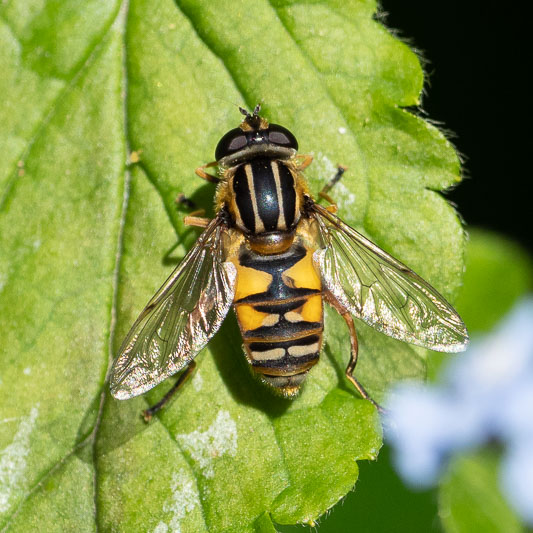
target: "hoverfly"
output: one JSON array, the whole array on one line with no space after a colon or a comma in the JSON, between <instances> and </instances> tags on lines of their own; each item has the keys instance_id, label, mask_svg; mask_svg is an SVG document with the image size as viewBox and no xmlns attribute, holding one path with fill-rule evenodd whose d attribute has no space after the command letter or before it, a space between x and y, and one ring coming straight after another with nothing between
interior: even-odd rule
<instances>
[{"instance_id":1,"label":"hoverfly","mask_svg":"<svg viewBox=\"0 0 533 533\"><path fill-rule=\"evenodd\" d=\"M342 176L342 167L319 194L331 204L324 208L313 200L302 172L312 162L312 156L297 155L298 144L294 135L282 126L268 123L259 113L259 104L252 113L240 108L245 117L240 126L226 133L216 146L215 161L195 170L200 177L217 184L215 216L212 220L194 216L185 217L185 223L206 228L185 258L146 306L124 340L111 373L111 392L117 399L127 399L146 392L170 376L186 369L164 399L144 413L148 420L183 383L195 367L194 358L217 331L232 306L236 313L248 362L260 379L285 397L292 398L297 394L309 371L318 362L322 341L324 300L340 313L349 328L352 354L345 373L362 397L379 407L353 375L358 355L358 342L353 317L360 319L381 332L394 338L438 351L455 352L464 350L468 341L465 325L450 304L428 283L336 216L336 206L327 193ZM205 169L218 166L218 176L210 175Z\"/></svg>"}]
</instances>

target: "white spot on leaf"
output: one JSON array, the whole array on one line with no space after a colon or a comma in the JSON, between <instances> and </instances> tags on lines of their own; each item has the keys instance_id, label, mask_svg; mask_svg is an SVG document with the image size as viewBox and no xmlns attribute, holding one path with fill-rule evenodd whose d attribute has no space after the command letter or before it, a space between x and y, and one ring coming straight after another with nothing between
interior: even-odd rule
<instances>
[{"instance_id":1,"label":"white spot on leaf","mask_svg":"<svg viewBox=\"0 0 533 533\"><path fill-rule=\"evenodd\" d=\"M333 198L335 199L340 210L347 211L348 213L349 209L348 208L355 206L356 202L356 195L349 190L342 182L342 180L336 184L334 189Z\"/></svg>"},{"instance_id":2,"label":"white spot on leaf","mask_svg":"<svg viewBox=\"0 0 533 533\"><path fill-rule=\"evenodd\" d=\"M30 436L34 428L38 413L38 407L31 408L29 416L22 418L16 433L11 443L5 449L0 452L0 513L4 513L10 509L10 501L14 491L18 490L24 480L24 475L27 464L26 459L30 449Z\"/></svg>"},{"instance_id":3,"label":"white spot on leaf","mask_svg":"<svg viewBox=\"0 0 533 533\"><path fill-rule=\"evenodd\" d=\"M214 476L214 460L227 454L233 457L237 454L237 427L235 422L227 411L220 409L214 422L206 431L202 432L197 430L187 434L179 434L175 436L185 450L189 453L202 471L205 477L209 478Z\"/></svg>"},{"instance_id":4,"label":"white spot on leaf","mask_svg":"<svg viewBox=\"0 0 533 533\"><path fill-rule=\"evenodd\" d=\"M193 375L192 380L192 384L196 392L198 392L202 389L203 385L203 378L199 371L197 370Z\"/></svg>"},{"instance_id":5,"label":"white spot on leaf","mask_svg":"<svg viewBox=\"0 0 533 533\"><path fill-rule=\"evenodd\" d=\"M172 493L171 499L164 503L163 510L166 513L171 513L172 517L168 525L163 521L159 522L152 533L181 533L180 521L196 507L199 503L194 481L186 474L185 470L181 469L178 473L173 474L171 487Z\"/></svg>"},{"instance_id":6,"label":"white spot on leaf","mask_svg":"<svg viewBox=\"0 0 533 533\"><path fill-rule=\"evenodd\" d=\"M337 170L337 166L325 155L321 152L318 152L314 157L313 163L317 169L320 176L324 181L324 184L332 178L335 174Z\"/></svg>"}]
</instances>

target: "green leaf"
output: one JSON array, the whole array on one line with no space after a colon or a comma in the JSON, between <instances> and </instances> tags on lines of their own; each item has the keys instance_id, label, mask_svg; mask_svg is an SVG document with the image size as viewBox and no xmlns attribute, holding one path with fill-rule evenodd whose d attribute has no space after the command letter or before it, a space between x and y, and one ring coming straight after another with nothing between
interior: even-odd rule
<instances>
[{"instance_id":1,"label":"green leaf","mask_svg":"<svg viewBox=\"0 0 533 533\"><path fill-rule=\"evenodd\" d=\"M303 151L316 157L307 173L312 191L319 190L340 162L351 169L334 192L341 216L412 267L451 299L459 288L462 269L463 232L453 210L437 192L459 181L459 163L451 146L435 128L401 107L417 105L424 75L414 54L373 19L373 2L206 2L133 0L129 2L31 0L0 5L0 46L2 106L0 181L0 393L0 526L7 531L245 531L274 531L274 524L310 523L344 496L358 479L357 459L376 459L382 435L374 408L360 399L343 376L350 349L343 319L328 311L325 351L299 398L291 402L273 396L250 376L233 315L198 358L198 372L172 405L148 427L139 419L140 410L161 397L171 380L143 397L121 403L109 397L105 376L122 339L138 313L199 233L185 227L173 201L181 191L205 209L211 206L214 188L195 179L192 169L212 159L217 139L240 120L234 103L251 107L261 100L266 117L293 130ZM425 352L387 338L360 324L360 364L356 374L378 400L391 381L425 375ZM133 150L141 163L128 165Z\"/></svg>"},{"instance_id":2,"label":"green leaf","mask_svg":"<svg viewBox=\"0 0 533 533\"><path fill-rule=\"evenodd\" d=\"M319 533L335 533L356 530L362 533L387 532L402 533L426 533L442 531L436 518L437 512L436 489L424 491L409 489L399 477L392 464L390 447L385 443L380 452L378 461L361 463L360 478L353 491L347 494L343 501L317 522ZM302 525L278 526L280 533L302 533ZM305 532L313 532L314 528L305 528Z\"/></svg>"},{"instance_id":3,"label":"green leaf","mask_svg":"<svg viewBox=\"0 0 533 533\"><path fill-rule=\"evenodd\" d=\"M499 461L496 454L487 451L456 458L451 465L448 473L441 484L439 498L439 513L446 533L470 533L474 532L495 533L519 533L524 530L516 516L500 493L498 479Z\"/></svg>"}]
</instances>

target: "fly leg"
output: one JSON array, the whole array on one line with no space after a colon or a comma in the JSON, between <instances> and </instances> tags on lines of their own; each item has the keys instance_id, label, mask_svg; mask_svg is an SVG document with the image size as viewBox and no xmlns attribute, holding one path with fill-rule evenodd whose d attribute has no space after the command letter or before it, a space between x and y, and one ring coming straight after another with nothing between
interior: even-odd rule
<instances>
[{"instance_id":1,"label":"fly leg","mask_svg":"<svg viewBox=\"0 0 533 533\"><path fill-rule=\"evenodd\" d=\"M210 174L205 171L206 168L217 166L218 163L215 161L202 166L195 169L195 171L196 175L209 182L215 183L219 183L221 180L217 177Z\"/></svg>"},{"instance_id":2,"label":"fly leg","mask_svg":"<svg viewBox=\"0 0 533 533\"><path fill-rule=\"evenodd\" d=\"M339 165L336 174L330 180L323 188L319 193L319 196L331 204L326 209L332 213L336 213L337 209L337 205L336 203L329 194L329 191L339 182L347 168Z\"/></svg>"},{"instance_id":3,"label":"fly leg","mask_svg":"<svg viewBox=\"0 0 533 533\"><path fill-rule=\"evenodd\" d=\"M297 170L301 171L308 167L312 162L313 160L313 156L308 154L300 154L295 156L296 160L300 160L302 161L297 164Z\"/></svg>"},{"instance_id":4,"label":"fly leg","mask_svg":"<svg viewBox=\"0 0 533 533\"><path fill-rule=\"evenodd\" d=\"M142 416L147 424L152 419L153 415L161 410L170 400L174 395L181 387L190 376L196 367L196 363L193 361L191 361L186 368L182 373L177 381L169 391L165 395L159 402L147 409L142 412Z\"/></svg>"},{"instance_id":5,"label":"fly leg","mask_svg":"<svg viewBox=\"0 0 533 533\"><path fill-rule=\"evenodd\" d=\"M178 206L182 206L186 209L191 210L197 209L197 206L195 202L191 199L187 197L183 193L179 193L175 200L175 204Z\"/></svg>"},{"instance_id":6,"label":"fly leg","mask_svg":"<svg viewBox=\"0 0 533 533\"><path fill-rule=\"evenodd\" d=\"M188 198L182 193L180 193L174 202L179 205L183 205L189 209L195 209L188 215L184 217L184 223L185 225L201 227L207 227L207 226L211 220L203 216L205 213L205 209L198 209L196 204L192 200Z\"/></svg>"},{"instance_id":7,"label":"fly leg","mask_svg":"<svg viewBox=\"0 0 533 533\"><path fill-rule=\"evenodd\" d=\"M205 217L195 216L194 217L194 213L192 214L184 217L184 221L185 225L192 226L203 227L203 228L207 227L207 226L211 220L211 219ZM202 214L206 211L202 210Z\"/></svg>"},{"instance_id":8,"label":"fly leg","mask_svg":"<svg viewBox=\"0 0 533 533\"><path fill-rule=\"evenodd\" d=\"M348 327L350 335L351 351L350 360L346 369L345 374L347 378L354 386L362 397L372 403L380 413L385 413L384 409L374 400L373 400L365 389L353 375L358 359L358 342L357 335L353 318L349 312L337 301L331 293L325 292L325 300L340 314L345 321Z\"/></svg>"}]
</instances>

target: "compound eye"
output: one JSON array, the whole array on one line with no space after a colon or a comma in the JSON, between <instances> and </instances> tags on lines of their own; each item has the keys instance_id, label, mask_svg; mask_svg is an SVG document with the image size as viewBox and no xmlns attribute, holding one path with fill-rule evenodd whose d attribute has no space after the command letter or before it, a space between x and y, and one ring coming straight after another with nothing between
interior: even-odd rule
<instances>
[{"instance_id":1,"label":"compound eye","mask_svg":"<svg viewBox=\"0 0 533 533\"><path fill-rule=\"evenodd\" d=\"M247 145L247 139L245 135L239 135L230 140L230 141L227 147L228 152L233 152L239 150L243 148Z\"/></svg>"},{"instance_id":2,"label":"compound eye","mask_svg":"<svg viewBox=\"0 0 533 533\"><path fill-rule=\"evenodd\" d=\"M284 147L298 149L298 144L296 139L292 133L287 129L279 125L271 124L269 128L269 141L273 144L279 145Z\"/></svg>"},{"instance_id":3,"label":"compound eye","mask_svg":"<svg viewBox=\"0 0 533 533\"><path fill-rule=\"evenodd\" d=\"M217 161L224 157L234 153L246 147L248 141L245 135L239 127L226 133L219 142L215 151L215 158Z\"/></svg>"}]
</instances>

